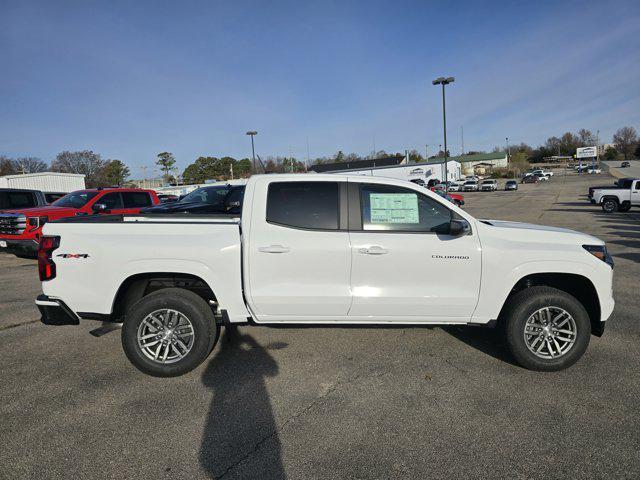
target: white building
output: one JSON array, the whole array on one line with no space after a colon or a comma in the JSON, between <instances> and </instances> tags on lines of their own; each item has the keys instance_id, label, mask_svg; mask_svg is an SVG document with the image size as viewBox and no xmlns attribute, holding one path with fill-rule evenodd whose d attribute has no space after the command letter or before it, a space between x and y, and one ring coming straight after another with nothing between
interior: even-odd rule
<instances>
[{"instance_id":1,"label":"white building","mask_svg":"<svg viewBox=\"0 0 640 480\"><path fill-rule=\"evenodd\" d=\"M445 176L444 162L434 163L405 163L402 157L390 157L386 159L366 160L360 160L348 163L339 163L315 165L310 167L310 170L320 173L337 173L353 175L362 175L379 176L410 181L417 183L427 183L431 179L444 180ZM450 181L454 181L461 177L461 165L458 161L449 160L447 163L447 176Z\"/></svg>"},{"instance_id":2,"label":"white building","mask_svg":"<svg viewBox=\"0 0 640 480\"><path fill-rule=\"evenodd\" d=\"M492 153L473 154L454 157L450 157L450 161L458 162L461 166L463 176L479 174L483 175L493 168L504 168L509 166L507 152L490 152ZM441 163L444 158L437 158L433 159L430 159L429 164L433 163Z\"/></svg>"},{"instance_id":3,"label":"white building","mask_svg":"<svg viewBox=\"0 0 640 480\"><path fill-rule=\"evenodd\" d=\"M39 190L45 192L67 193L76 190L80 190L85 188L85 175L81 174L77 174L53 172L42 172L38 173L9 175L0 177L0 188L13 188Z\"/></svg>"}]
</instances>

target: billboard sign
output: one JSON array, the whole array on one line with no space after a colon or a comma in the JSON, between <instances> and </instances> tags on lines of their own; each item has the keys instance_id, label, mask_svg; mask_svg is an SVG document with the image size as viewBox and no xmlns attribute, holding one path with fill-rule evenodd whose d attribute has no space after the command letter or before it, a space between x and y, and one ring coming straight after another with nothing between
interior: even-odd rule
<instances>
[{"instance_id":1,"label":"billboard sign","mask_svg":"<svg viewBox=\"0 0 640 480\"><path fill-rule=\"evenodd\" d=\"M576 157L579 158L588 158L597 157L597 149L594 145L593 147L587 147L577 148L576 152Z\"/></svg>"}]
</instances>

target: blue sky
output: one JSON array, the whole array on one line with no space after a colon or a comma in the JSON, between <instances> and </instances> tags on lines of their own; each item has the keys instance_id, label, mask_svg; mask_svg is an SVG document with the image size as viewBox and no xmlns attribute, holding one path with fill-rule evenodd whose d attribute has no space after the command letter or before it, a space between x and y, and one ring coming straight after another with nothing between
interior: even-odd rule
<instances>
[{"instance_id":1,"label":"blue sky","mask_svg":"<svg viewBox=\"0 0 640 480\"><path fill-rule=\"evenodd\" d=\"M261 156L290 154L305 159L308 139L311 157L330 155L338 150L367 154L374 148L395 151L414 148L434 152L442 138L440 91L430 81L440 74L457 77L447 94L449 147L454 155L460 152L460 126L464 126L465 149L490 149L508 137L514 142L541 143L549 136L588 127L607 141L618 127L630 124L640 130L640 1L625 2L374 2L319 1L313 2L65 1L0 1L0 154L12 156L33 155L49 161L61 150L92 149L107 158L119 158L132 167L133 177L142 165L152 166L158 151L173 151L182 169L200 155L250 156L250 142L244 132L257 129L256 146Z\"/></svg>"}]
</instances>

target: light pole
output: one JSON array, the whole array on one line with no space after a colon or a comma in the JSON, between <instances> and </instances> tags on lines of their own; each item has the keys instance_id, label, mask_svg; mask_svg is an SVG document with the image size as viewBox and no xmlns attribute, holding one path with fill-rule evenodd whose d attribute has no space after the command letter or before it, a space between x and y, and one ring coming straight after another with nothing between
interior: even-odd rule
<instances>
[{"instance_id":1,"label":"light pole","mask_svg":"<svg viewBox=\"0 0 640 480\"><path fill-rule=\"evenodd\" d=\"M510 138L506 137L507 155L507 160L508 164L510 160L510 152L509 139Z\"/></svg>"},{"instance_id":2,"label":"light pole","mask_svg":"<svg viewBox=\"0 0 640 480\"><path fill-rule=\"evenodd\" d=\"M447 147L446 124L446 114L445 91L445 85L455 82L455 77L439 77L432 81L432 85L442 85L442 97L443 119L444 145L444 163L445 189L445 193L448 193L448 179L447 156Z\"/></svg>"},{"instance_id":3,"label":"light pole","mask_svg":"<svg viewBox=\"0 0 640 480\"><path fill-rule=\"evenodd\" d=\"M252 153L252 159L253 173L257 173L256 167L255 156L254 137L259 132L255 131L249 131L245 133L251 137Z\"/></svg>"},{"instance_id":4,"label":"light pole","mask_svg":"<svg viewBox=\"0 0 640 480\"><path fill-rule=\"evenodd\" d=\"M428 149L429 145L427 143L425 146L425 155L426 153L425 161L428 161Z\"/></svg>"}]
</instances>

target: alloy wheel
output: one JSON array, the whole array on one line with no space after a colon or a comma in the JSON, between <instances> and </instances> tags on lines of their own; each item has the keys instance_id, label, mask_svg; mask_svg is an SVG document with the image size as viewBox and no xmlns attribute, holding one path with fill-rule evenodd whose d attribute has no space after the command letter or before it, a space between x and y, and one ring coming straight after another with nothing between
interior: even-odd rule
<instances>
[{"instance_id":1,"label":"alloy wheel","mask_svg":"<svg viewBox=\"0 0 640 480\"><path fill-rule=\"evenodd\" d=\"M577 337L577 327L574 318L565 310L559 307L551 306L541 308L531 314L524 326L524 338L526 346L532 353L538 357L546 359L556 359L562 357L572 348L576 341Z\"/></svg>"},{"instance_id":2,"label":"alloy wheel","mask_svg":"<svg viewBox=\"0 0 640 480\"><path fill-rule=\"evenodd\" d=\"M187 316L177 310L169 309L161 309L148 314L139 325L137 332L137 338L138 346L145 356L156 362L164 364L174 363L181 360L190 352L194 342L194 328Z\"/></svg>"}]
</instances>

